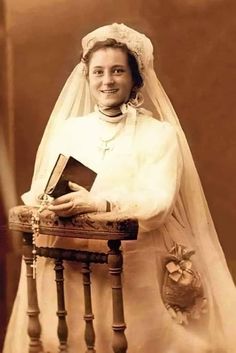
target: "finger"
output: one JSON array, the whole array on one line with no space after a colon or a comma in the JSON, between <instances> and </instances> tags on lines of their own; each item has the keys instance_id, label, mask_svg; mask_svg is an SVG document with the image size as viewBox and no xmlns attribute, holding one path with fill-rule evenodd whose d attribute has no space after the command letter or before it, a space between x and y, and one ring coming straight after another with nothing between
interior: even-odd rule
<instances>
[{"instance_id":1,"label":"finger","mask_svg":"<svg viewBox=\"0 0 236 353\"><path fill-rule=\"evenodd\" d=\"M85 190L85 188L77 184L70 181L69 181L68 185L71 190L74 191Z\"/></svg>"},{"instance_id":2,"label":"finger","mask_svg":"<svg viewBox=\"0 0 236 353\"><path fill-rule=\"evenodd\" d=\"M81 211L76 208L70 208L72 209L64 210L60 210L55 212L58 216L63 217L69 217L77 215L81 213L82 213L84 212L79 212Z\"/></svg>"},{"instance_id":3,"label":"finger","mask_svg":"<svg viewBox=\"0 0 236 353\"><path fill-rule=\"evenodd\" d=\"M75 215L75 213L68 211L56 211L58 212L54 212L60 217L70 217L74 215Z\"/></svg>"},{"instance_id":4,"label":"finger","mask_svg":"<svg viewBox=\"0 0 236 353\"><path fill-rule=\"evenodd\" d=\"M57 198L53 200L51 204L53 205L57 205L65 203L72 201L71 200L74 196L74 192L73 192L66 194Z\"/></svg>"},{"instance_id":5,"label":"finger","mask_svg":"<svg viewBox=\"0 0 236 353\"><path fill-rule=\"evenodd\" d=\"M54 212L61 211L65 211L70 209L74 207L74 205L73 201L69 201L69 202L56 205L52 205L52 204L48 206L48 208L49 210Z\"/></svg>"}]
</instances>

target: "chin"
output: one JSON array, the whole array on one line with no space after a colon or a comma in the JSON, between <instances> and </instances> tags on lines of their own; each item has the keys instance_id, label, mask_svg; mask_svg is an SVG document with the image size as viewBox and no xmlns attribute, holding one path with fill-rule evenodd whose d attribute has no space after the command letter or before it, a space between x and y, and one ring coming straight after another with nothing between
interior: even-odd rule
<instances>
[{"instance_id":1,"label":"chin","mask_svg":"<svg viewBox=\"0 0 236 353\"><path fill-rule=\"evenodd\" d=\"M102 102L99 102L98 105L100 105L104 107L105 108L115 108L121 106L126 102L124 101L106 101Z\"/></svg>"}]
</instances>

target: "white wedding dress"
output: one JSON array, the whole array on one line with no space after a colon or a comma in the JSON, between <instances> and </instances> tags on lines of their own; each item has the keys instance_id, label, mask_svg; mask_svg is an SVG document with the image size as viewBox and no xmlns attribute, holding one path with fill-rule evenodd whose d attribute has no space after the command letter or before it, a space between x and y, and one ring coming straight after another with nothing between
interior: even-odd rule
<instances>
[{"instance_id":1,"label":"white wedding dress","mask_svg":"<svg viewBox=\"0 0 236 353\"><path fill-rule=\"evenodd\" d=\"M65 124L60 135L56 136L52 155L62 153L74 156L98 173L92 192L110 201L115 209L138 218L140 229L137 241L123 242L124 266L123 282L125 319L127 324L126 332L129 353L236 353L236 306L235 289L227 269L218 259L218 252L210 247L201 253L195 240L179 195L183 164L175 130L169 123L158 121L143 113L134 114L130 112L114 123L102 119L98 112L79 118L71 118ZM193 263L201 275L207 300L208 311L190 319L188 325L181 325L172 319L165 306L161 294L162 290L163 270L162 261L174 241L196 251L192 258ZM58 343L56 331L57 324L56 309L56 292L52 260L39 258L37 266L37 282L42 330L42 341L45 352L53 353L57 351ZM93 310L95 317L94 324L96 332L95 348L98 353L111 353L112 323L111 292L106 265L92 266L92 288ZM66 262L65 267L65 285L66 307L68 312L67 321L69 328L68 353L85 353L83 312L82 281L78 263ZM7 333L3 353L26 353L28 341L27 334L26 278L23 264L19 288ZM38 241L41 245L107 251L106 242L98 241L63 239L52 237L40 236ZM25 199L27 204L35 204L35 197L46 181L42 179ZM106 149L101 145L102 139L105 144Z\"/></svg>"}]
</instances>

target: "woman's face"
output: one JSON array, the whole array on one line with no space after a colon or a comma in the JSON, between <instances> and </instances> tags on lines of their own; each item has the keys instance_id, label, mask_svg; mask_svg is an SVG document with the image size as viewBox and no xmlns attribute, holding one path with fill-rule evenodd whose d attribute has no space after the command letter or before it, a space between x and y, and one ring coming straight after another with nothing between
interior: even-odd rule
<instances>
[{"instance_id":1,"label":"woman's face","mask_svg":"<svg viewBox=\"0 0 236 353\"><path fill-rule=\"evenodd\" d=\"M89 63L89 84L91 93L99 107L107 109L112 109L120 106L128 101L130 96L131 91L134 85L130 68L128 62L127 54L118 48L108 48L110 47L100 49L93 53Z\"/></svg>"}]
</instances>

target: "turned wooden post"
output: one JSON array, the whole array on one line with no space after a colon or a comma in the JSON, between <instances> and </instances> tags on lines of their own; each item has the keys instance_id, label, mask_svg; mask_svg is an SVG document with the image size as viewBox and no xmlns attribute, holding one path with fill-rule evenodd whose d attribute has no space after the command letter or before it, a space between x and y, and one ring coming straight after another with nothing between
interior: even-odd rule
<instances>
[{"instance_id":1,"label":"turned wooden post","mask_svg":"<svg viewBox=\"0 0 236 353\"><path fill-rule=\"evenodd\" d=\"M63 261L60 259L56 259L55 262L55 268L54 266L55 274L56 278L55 278L57 289L57 300L58 308L57 312L58 320L58 325L57 332L59 340L59 353L67 353L67 346L68 330L66 321L66 317L67 313L65 309L64 290L64 282L63 269L64 271Z\"/></svg>"},{"instance_id":2,"label":"turned wooden post","mask_svg":"<svg viewBox=\"0 0 236 353\"><path fill-rule=\"evenodd\" d=\"M32 249L33 251L32 238L32 233L23 233L23 258L25 262L26 266L27 286L28 308L27 312L28 318L28 334L30 339L29 348L29 353L38 353L43 352L42 348L42 344L40 339L41 331L41 327L38 316L40 311L39 311L35 278L33 278L33 256Z\"/></svg>"},{"instance_id":3,"label":"turned wooden post","mask_svg":"<svg viewBox=\"0 0 236 353\"><path fill-rule=\"evenodd\" d=\"M109 272L111 276L112 295L113 313L113 326L112 324L113 332L113 338L112 345L114 353L125 353L127 350L127 346L128 346L126 337L124 332L126 327L124 320L123 298L121 277L123 261L123 257L121 251L119 250L121 243L119 240L109 240L108 243L110 250L108 253L108 260Z\"/></svg>"},{"instance_id":4,"label":"turned wooden post","mask_svg":"<svg viewBox=\"0 0 236 353\"><path fill-rule=\"evenodd\" d=\"M70 249L39 247L35 247L36 255L55 259L55 267L57 291L58 309L57 313L58 323L59 353L68 353L67 344L68 329L66 322L66 315L64 295L63 260L68 261L74 261L82 263L82 269L85 300L85 312L84 316L85 324L85 340L87 345L87 349L86 353L95 353L95 335L93 325L93 318L91 298L90 272L89 265L91 263L108 264L111 279L113 314L113 336L112 345L114 353L126 353L127 349L127 340L124 332L126 327L124 320L123 298L122 291L121 278L123 258L120 249L121 241L130 240L136 240L138 232L138 223L136 219L125 218L121 215L110 212L103 214L98 213L92 214L84 214L68 218L59 217L52 212L46 209L40 213L39 226L39 230L40 234L63 237L67 238L100 240L108 241L108 246L110 249L108 253L84 251L77 249ZM33 268L32 219L32 213L36 209L29 206L16 206L9 211L9 227L13 230L23 232L24 247L23 252L27 270L28 318L28 333L30 340L28 353L43 353L42 345L40 340L41 328L39 320L39 310L36 289L36 282L33 276ZM47 352L47 346L44 351Z\"/></svg>"},{"instance_id":5,"label":"turned wooden post","mask_svg":"<svg viewBox=\"0 0 236 353\"><path fill-rule=\"evenodd\" d=\"M89 263L82 263L82 270L81 270L83 277L84 297L85 315L84 313L85 327L85 340L87 347L86 353L95 353L94 344L95 346L95 334L94 330L93 323L94 316L92 310L91 288L90 274L91 270L90 269Z\"/></svg>"}]
</instances>

